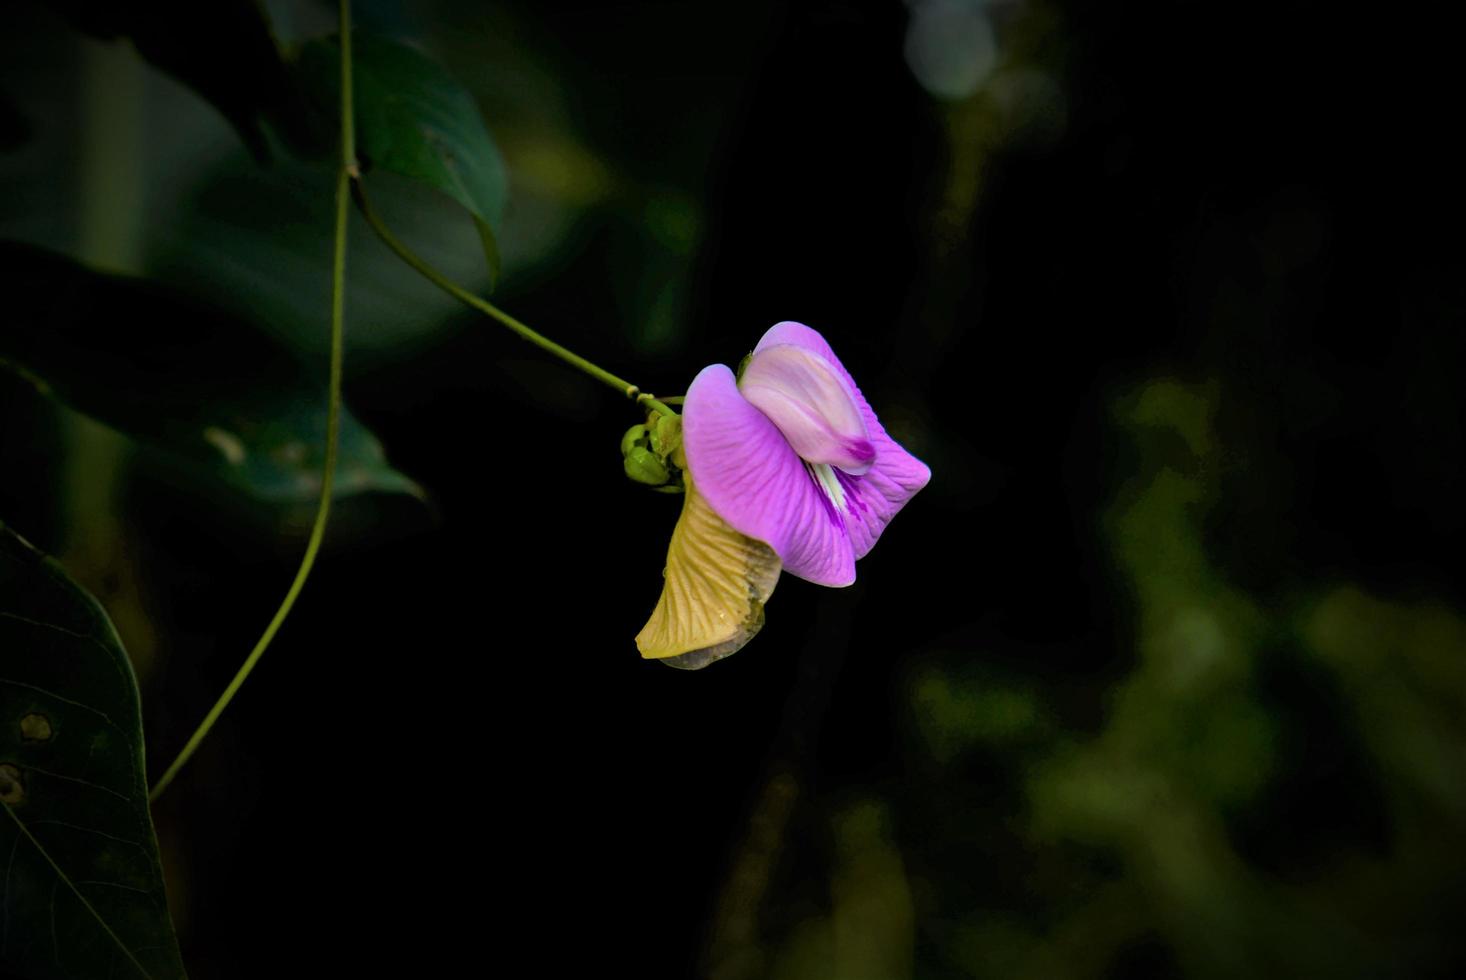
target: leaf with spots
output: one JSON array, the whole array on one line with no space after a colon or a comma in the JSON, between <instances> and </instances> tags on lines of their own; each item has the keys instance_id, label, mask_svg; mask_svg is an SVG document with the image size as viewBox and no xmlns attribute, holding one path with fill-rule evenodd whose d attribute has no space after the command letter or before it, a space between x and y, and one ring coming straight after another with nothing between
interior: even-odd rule
<instances>
[{"instance_id":1,"label":"leaf with spots","mask_svg":"<svg viewBox=\"0 0 1466 980\"><path fill-rule=\"evenodd\" d=\"M185 975L166 900L157 844L148 807L138 690L130 663L104 610L54 563L0 523L0 795L5 813L0 818L0 975L39 980L55 978L179 978Z\"/></svg>"},{"instance_id":2,"label":"leaf with spots","mask_svg":"<svg viewBox=\"0 0 1466 980\"><path fill-rule=\"evenodd\" d=\"M493 228L500 222L508 191L507 169L471 95L433 60L405 44L358 30L352 34L357 151L365 169L376 168L417 180L454 199L469 212L479 233L492 279L499 273L499 255ZM339 105L340 42L336 36L304 44L297 59L297 74L306 99L324 113Z\"/></svg>"},{"instance_id":3,"label":"leaf with spots","mask_svg":"<svg viewBox=\"0 0 1466 980\"><path fill-rule=\"evenodd\" d=\"M27 245L0 242L0 265L10 273L5 330L0 330L0 363L30 379L40 391L176 459L195 464L256 499L283 505L314 501L319 494L327 415L326 369L311 370L251 320L148 280L99 273L70 260ZM348 412L342 412L335 494L338 498L368 491L421 493L413 482L389 466L380 442ZM321 293L323 331L327 296Z\"/></svg>"}]
</instances>

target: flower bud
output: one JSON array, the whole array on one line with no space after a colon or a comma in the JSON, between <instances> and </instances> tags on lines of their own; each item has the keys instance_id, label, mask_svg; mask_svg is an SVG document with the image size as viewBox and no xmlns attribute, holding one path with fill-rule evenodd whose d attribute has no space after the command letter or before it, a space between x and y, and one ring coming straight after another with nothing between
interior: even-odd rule
<instances>
[{"instance_id":1,"label":"flower bud","mask_svg":"<svg viewBox=\"0 0 1466 980\"><path fill-rule=\"evenodd\" d=\"M621 443L624 471L630 479L665 492L682 492L680 469L675 461L681 458L680 417L659 416L646 424L632 426L623 436Z\"/></svg>"},{"instance_id":2,"label":"flower bud","mask_svg":"<svg viewBox=\"0 0 1466 980\"><path fill-rule=\"evenodd\" d=\"M651 424L650 445L653 451L663 460L668 460L681 447L681 416L659 414Z\"/></svg>"},{"instance_id":3,"label":"flower bud","mask_svg":"<svg viewBox=\"0 0 1466 980\"><path fill-rule=\"evenodd\" d=\"M621 451L624 456L628 454L633 446L638 444L646 445L649 437L648 427L644 425L634 425L627 430L621 441Z\"/></svg>"},{"instance_id":4,"label":"flower bud","mask_svg":"<svg viewBox=\"0 0 1466 980\"><path fill-rule=\"evenodd\" d=\"M653 486L660 486L668 482L670 474L666 465L649 449L636 444L624 457L624 468L628 477L637 482Z\"/></svg>"}]
</instances>

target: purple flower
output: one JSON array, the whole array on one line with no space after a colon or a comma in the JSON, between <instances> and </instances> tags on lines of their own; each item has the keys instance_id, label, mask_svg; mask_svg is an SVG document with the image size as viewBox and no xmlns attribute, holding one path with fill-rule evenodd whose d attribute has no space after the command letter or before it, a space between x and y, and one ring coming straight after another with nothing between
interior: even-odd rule
<instances>
[{"instance_id":1,"label":"purple flower","mask_svg":"<svg viewBox=\"0 0 1466 980\"><path fill-rule=\"evenodd\" d=\"M805 325L786 321L771 328L759 342L739 381L726 366L712 365L701 371L687 391L682 435L689 469L712 508L735 530L771 546L790 573L821 585L846 586L855 580L855 560L867 554L894 515L931 478L929 469L890 438L823 336Z\"/></svg>"},{"instance_id":2,"label":"purple flower","mask_svg":"<svg viewBox=\"0 0 1466 980\"><path fill-rule=\"evenodd\" d=\"M738 380L724 364L703 368L687 391L682 420L682 459L687 493L682 516L673 535L662 598L638 640L643 656L697 668L738 650L762 625L762 605L772 591L780 568L819 585L844 586L855 580L855 561L869 552L893 516L931 478L929 469L890 438L823 336L805 325L785 321L765 332Z\"/></svg>"}]
</instances>

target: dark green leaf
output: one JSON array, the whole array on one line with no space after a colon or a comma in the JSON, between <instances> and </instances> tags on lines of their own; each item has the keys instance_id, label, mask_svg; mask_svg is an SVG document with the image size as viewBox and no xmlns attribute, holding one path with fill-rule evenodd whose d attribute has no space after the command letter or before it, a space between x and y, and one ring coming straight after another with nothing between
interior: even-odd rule
<instances>
[{"instance_id":1,"label":"dark green leaf","mask_svg":"<svg viewBox=\"0 0 1466 980\"><path fill-rule=\"evenodd\" d=\"M128 37L143 57L199 92L228 118L257 158L269 155L261 119L269 119L288 134L302 135L303 120L294 99L290 77L260 3L255 0L211 0L205 4L188 0L53 0L51 5L78 30L105 39Z\"/></svg>"},{"instance_id":2,"label":"dark green leaf","mask_svg":"<svg viewBox=\"0 0 1466 980\"><path fill-rule=\"evenodd\" d=\"M242 311L285 346L318 364L329 349L329 334L321 320L331 275L335 172L333 166L281 159L268 167L257 166L237 152L205 171L181 197L175 215L159 215L145 267L151 276L184 288L206 281L211 299L226 308ZM376 239L364 221L353 220L348 227L347 338L352 368L378 368L410 354L464 308L405 264ZM456 203L419 183L384 173L373 178L373 202L398 232L421 246L422 254L438 268L472 288L483 288L484 271L476 234Z\"/></svg>"},{"instance_id":3,"label":"dark green leaf","mask_svg":"<svg viewBox=\"0 0 1466 980\"><path fill-rule=\"evenodd\" d=\"M0 333L0 361L30 378L44 392L124 433L206 467L229 483L260 499L285 503L312 500L319 492L326 423L325 383L252 322L146 280L102 274L34 247L0 242L0 266L8 273L6 326ZM388 466L380 444L358 421L343 411L336 490L338 497L365 491L418 492L415 484ZM323 285L321 299L323 321L327 298Z\"/></svg>"},{"instance_id":4,"label":"dark green leaf","mask_svg":"<svg viewBox=\"0 0 1466 980\"><path fill-rule=\"evenodd\" d=\"M497 276L499 258L494 236L507 198L507 170L471 95L430 58L401 43L362 32L353 32L353 61L358 153L365 167L381 169L418 180L453 198L472 214L493 276ZM308 98L329 115L339 101L340 39L332 38L307 43L299 54L298 73Z\"/></svg>"},{"instance_id":5,"label":"dark green leaf","mask_svg":"<svg viewBox=\"0 0 1466 980\"><path fill-rule=\"evenodd\" d=\"M36 980L55 978L177 978L185 975L168 910L157 844L148 807L138 692L130 663L104 610L53 563L0 523L0 794L6 813L0 817L0 945L0 973Z\"/></svg>"}]
</instances>

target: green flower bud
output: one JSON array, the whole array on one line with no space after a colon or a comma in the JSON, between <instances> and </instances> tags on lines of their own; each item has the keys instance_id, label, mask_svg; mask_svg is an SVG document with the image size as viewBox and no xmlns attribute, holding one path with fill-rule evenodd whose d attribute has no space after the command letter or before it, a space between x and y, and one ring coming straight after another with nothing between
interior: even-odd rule
<instances>
[{"instance_id":1,"label":"green flower bud","mask_svg":"<svg viewBox=\"0 0 1466 980\"><path fill-rule=\"evenodd\" d=\"M624 433L621 443L625 472L630 479L666 493L683 493L681 445L681 417L656 414L645 424L633 426Z\"/></svg>"},{"instance_id":2,"label":"green flower bud","mask_svg":"<svg viewBox=\"0 0 1466 980\"><path fill-rule=\"evenodd\" d=\"M669 416L659 414L651 425L650 446L659 457L665 461L681 446L681 417L676 415Z\"/></svg>"},{"instance_id":3,"label":"green flower bud","mask_svg":"<svg viewBox=\"0 0 1466 980\"><path fill-rule=\"evenodd\" d=\"M662 486L668 482L670 475L668 468L664 461L648 448L641 445L632 445L624 457L624 468L628 477L637 482L654 486Z\"/></svg>"},{"instance_id":4,"label":"green flower bud","mask_svg":"<svg viewBox=\"0 0 1466 980\"><path fill-rule=\"evenodd\" d=\"M628 429L621 440L621 451L624 456L628 454L633 446L640 444L644 446L648 444L648 429L646 425L635 425Z\"/></svg>"}]
</instances>

